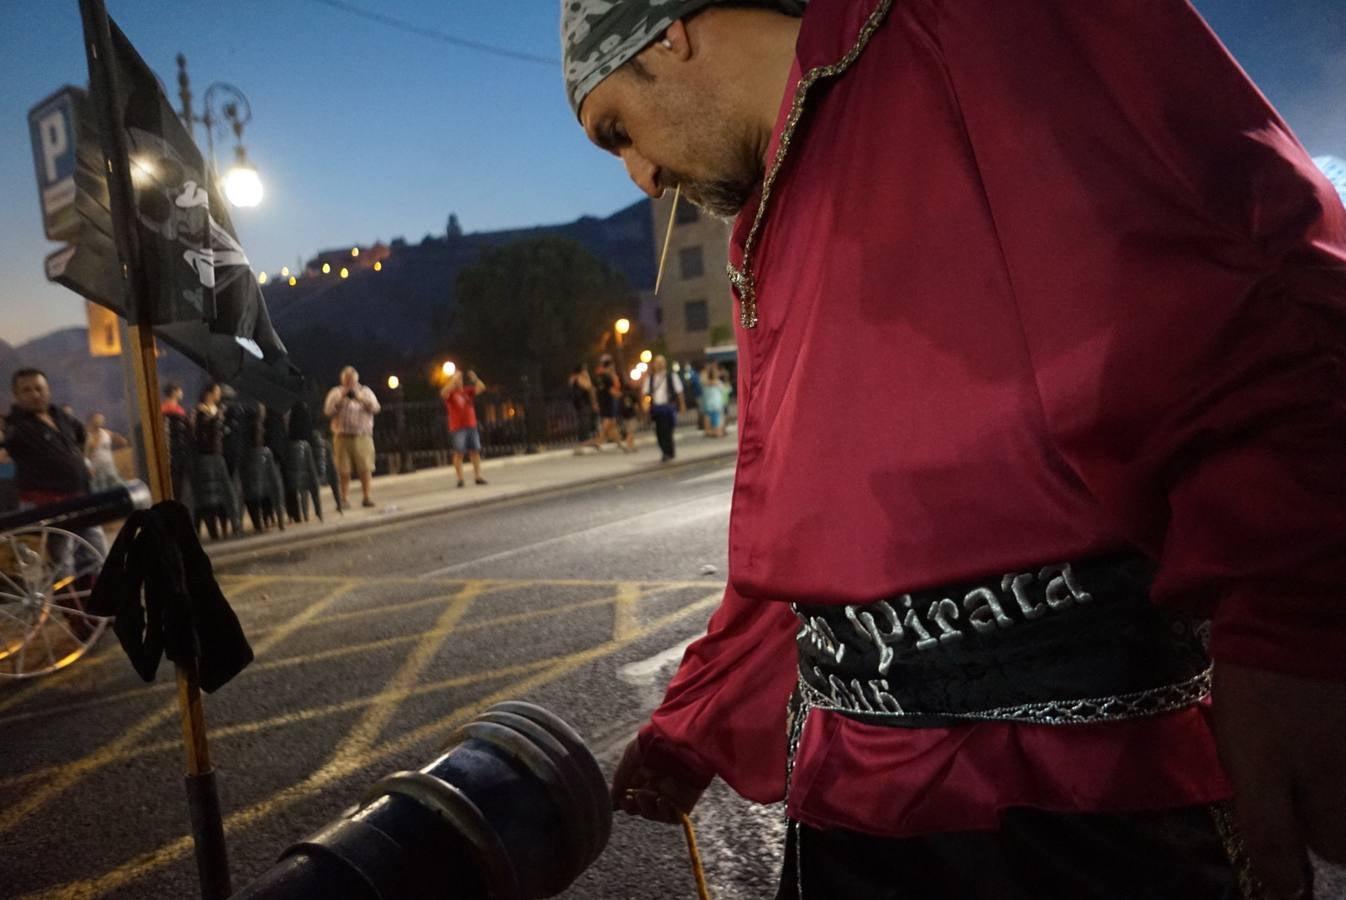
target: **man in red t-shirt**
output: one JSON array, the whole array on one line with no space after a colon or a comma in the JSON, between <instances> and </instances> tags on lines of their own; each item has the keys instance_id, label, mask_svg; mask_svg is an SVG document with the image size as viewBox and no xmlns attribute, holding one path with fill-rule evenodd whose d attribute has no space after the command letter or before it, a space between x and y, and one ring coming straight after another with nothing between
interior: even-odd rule
<instances>
[{"instance_id":1,"label":"man in red t-shirt","mask_svg":"<svg viewBox=\"0 0 1346 900\"><path fill-rule=\"evenodd\" d=\"M481 443L474 401L477 393L486 388L473 371L469 371L465 374L460 372L455 374L441 392L448 415L448 426L453 446L452 461L457 477L457 487L464 488L463 457L466 452L473 468L475 483L479 485L487 484L481 473L480 455Z\"/></svg>"}]
</instances>

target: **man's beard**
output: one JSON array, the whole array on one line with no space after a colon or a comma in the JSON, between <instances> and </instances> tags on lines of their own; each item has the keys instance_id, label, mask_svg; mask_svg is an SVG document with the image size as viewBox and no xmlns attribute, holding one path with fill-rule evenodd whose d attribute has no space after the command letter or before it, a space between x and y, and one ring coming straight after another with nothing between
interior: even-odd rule
<instances>
[{"instance_id":1,"label":"man's beard","mask_svg":"<svg viewBox=\"0 0 1346 900\"><path fill-rule=\"evenodd\" d=\"M676 183L681 185L683 196L699 208L711 215L726 221L733 221L746 205L756 186L758 180L730 179L703 181L679 179Z\"/></svg>"},{"instance_id":2,"label":"man's beard","mask_svg":"<svg viewBox=\"0 0 1346 900\"><path fill-rule=\"evenodd\" d=\"M749 154L732 167L733 171L723 177L703 180L684 176L674 171L664 170L660 177L661 186L666 188L681 187L682 196L709 214L726 221L731 221L737 217L749 200L764 176L762 166L757 164Z\"/></svg>"}]
</instances>

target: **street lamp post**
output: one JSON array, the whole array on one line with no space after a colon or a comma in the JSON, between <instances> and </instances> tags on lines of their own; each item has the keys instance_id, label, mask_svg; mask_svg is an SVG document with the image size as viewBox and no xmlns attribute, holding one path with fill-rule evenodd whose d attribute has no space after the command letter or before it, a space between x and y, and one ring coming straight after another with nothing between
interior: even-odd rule
<instances>
[{"instance_id":1,"label":"street lamp post","mask_svg":"<svg viewBox=\"0 0 1346 900\"><path fill-rule=\"evenodd\" d=\"M629 319L623 317L618 319L614 322L613 329L616 342L618 369L620 371L624 369L623 346L624 337L630 331L631 325Z\"/></svg>"},{"instance_id":2,"label":"street lamp post","mask_svg":"<svg viewBox=\"0 0 1346 900\"><path fill-rule=\"evenodd\" d=\"M217 82L208 86L203 97L204 110L201 116L194 116L192 109L192 98L185 54L177 54L179 94L181 103L180 116L194 137L194 125L199 122L205 127L209 160L212 171L218 172L214 146L214 129L218 124L228 123L236 140L234 164L226 174L223 183L226 197L235 207L252 207L258 205L263 197L263 186L257 171L248 159L242 141L244 127L250 122L252 116L249 101L239 89L227 83Z\"/></svg>"},{"instance_id":3,"label":"street lamp post","mask_svg":"<svg viewBox=\"0 0 1346 900\"><path fill-rule=\"evenodd\" d=\"M398 472L403 473L414 471L414 465L406 448L405 427L404 394L399 377L395 375L390 375L387 380L387 386L393 393L395 402L394 407L396 432L397 438Z\"/></svg>"}]
</instances>

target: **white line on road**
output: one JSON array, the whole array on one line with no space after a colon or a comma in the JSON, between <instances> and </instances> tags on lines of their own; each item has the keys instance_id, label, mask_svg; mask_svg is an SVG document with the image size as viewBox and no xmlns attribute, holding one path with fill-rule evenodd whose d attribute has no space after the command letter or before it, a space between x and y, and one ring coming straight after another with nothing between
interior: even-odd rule
<instances>
[{"instance_id":1,"label":"white line on road","mask_svg":"<svg viewBox=\"0 0 1346 900\"><path fill-rule=\"evenodd\" d=\"M429 579L472 566L530 552L539 548L582 537L597 532L609 532L616 526L651 517L662 517L666 519L672 511L687 506L715 502L713 498L700 497L622 518L610 520L592 527L559 535L519 547L513 548L426 572L416 577L423 579ZM726 514L728 509L722 508L723 504L717 503L716 508L689 518Z\"/></svg>"},{"instance_id":2,"label":"white line on road","mask_svg":"<svg viewBox=\"0 0 1346 900\"><path fill-rule=\"evenodd\" d=\"M649 684L655 680L662 669L671 663L679 660L689 645L701 635L695 635L649 658L621 666L617 672L618 678L628 684L639 685Z\"/></svg>"}]
</instances>

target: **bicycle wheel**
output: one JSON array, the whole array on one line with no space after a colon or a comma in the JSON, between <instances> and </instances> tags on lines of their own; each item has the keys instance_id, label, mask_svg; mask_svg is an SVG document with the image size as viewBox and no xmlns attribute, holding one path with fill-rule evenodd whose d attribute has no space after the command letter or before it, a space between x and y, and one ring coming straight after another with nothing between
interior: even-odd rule
<instances>
[{"instance_id":1,"label":"bicycle wheel","mask_svg":"<svg viewBox=\"0 0 1346 900\"><path fill-rule=\"evenodd\" d=\"M88 598L103 562L103 552L81 536L57 528L38 526L0 534L0 677L25 678L51 673L71 664L95 645L110 620L87 613Z\"/></svg>"}]
</instances>

